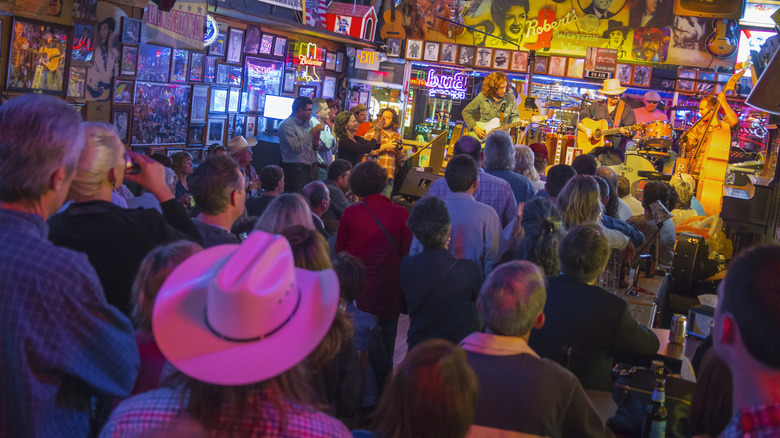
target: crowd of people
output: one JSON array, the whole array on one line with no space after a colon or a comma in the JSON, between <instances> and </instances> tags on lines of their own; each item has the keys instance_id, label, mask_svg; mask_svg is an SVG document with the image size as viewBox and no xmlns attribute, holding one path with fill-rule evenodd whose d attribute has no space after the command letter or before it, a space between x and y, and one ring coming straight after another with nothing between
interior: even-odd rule
<instances>
[{"instance_id":1,"label":"crowd of people","mask_svg":"<svg viewBox=\"0 0 780 438\"><path fill-rule=\"evenodd\" d=\"M516 146L504 131L488 133L483 149L473 136L460 138L441 178L408 209L386 197L393 176L380 153L401 156L395 143L396 116L388 111L360 138L358 114L343 112L331 117L331 103L299 98L281 130L284 162L255 171L251 163L252 139L235 138L227 148L215 146L195 168L189 154L150 157L126 151L111 125L84 122L62 100L46 95L24 95L0 105L0 329L5 335L0 342L0 436L135 437L159 436L368 437L613 436L592 401L592 394L609 392L615 355L654 356L660 345L655 333L632 318L625 300L597 286L611 256L633 261L653 242L659 245L659 264L667 264L675 233L674 215L658 220L658 212L695 211L691 185L687 181L647 182L642 199L631 198L620 178L589 155L547 169L544 145ZM748 250L733 261L719 289L709 360L722 368L702 364L702 393L733 394L733 398L701 396L694 401L691 436L777 436L780 380L780 247L771 245ZM408 353L398 361L399 317L409 314ZM381 158L361 160L377 150Z\"/></svg>"}]
</instances>

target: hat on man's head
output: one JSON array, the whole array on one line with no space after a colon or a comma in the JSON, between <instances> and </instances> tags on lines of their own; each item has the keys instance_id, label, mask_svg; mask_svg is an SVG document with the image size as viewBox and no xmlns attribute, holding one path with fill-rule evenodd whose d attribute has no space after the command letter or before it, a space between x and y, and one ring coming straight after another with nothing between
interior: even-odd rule
<instances>
[{"instance_id":1,"label":"hat on man's head","mask_svg":"<svg viewBox=\"0 0 780 438\"><path fill-rule=\"evenodd\" d=\"M660 96L657 92L653 91L648 91L648 92L644 94L644 101L650 101L650 100L658 102L661 100Z\"/></svg>"},{"instance_id":2,"label":"hat on man's head","mask_svg":"<svg viewBox=\"0 0 780 438\"><path fill-rule=\"evenodd\" d=\"M358 104L349 111L354 115L356 115L360 112L364 111L368 111L368 107L362 104Z\"/></svg>"},{"instance_id":3,"label":"hat on man's head","mask_svg":"<svg viewBox=\"0 0 780 438\"><path fill-rule=\"evenodd\" d=\"M155 302L152 319L153 333L161 352L172 365L190 377L206 383L228 386L246 385L271 379L289 370L308 356L323 339L333 323L339 300L339 284L335 272L331 269L316 272L295 268L290 243L283 237L256 230L240 245L230 244L211 247L188 258L173 271L163 284Z\"/></svg>"},{"instance_id":4,"label":"hat on man's head","mask_svg":"<svg viewBox=\"0 0 780 438\"><path fill-rule=\"evenodd\" d=\"M618 95L624 93L628 88L621 86L619 79L615 78L611 78L613 79L608 79L604 80L602 88L598 92L605 95Z\"/></svg>"},{"instance_id":5,"label":"hat on man's head","mask_svg":"<svg viewBox=\"0 0 780 438\"><path fill-rule=\"evenodd\" d=\"M335 107L338 108L339 104L339 100L337 99L327 99L326 102L328 107L331 108Z\"/></svg>"},{"instance_id":6,"label":"hat on man's head","mask_svg":"<svg viewBox=\"0 0 780 438\"><path fill-rule=\"evenodd\" d=\"M603 34L603 38L610 38L610 33L614 31L618 31L622 32L625 40L627 34L630 28L626 26L620 21L616 20L608 20L608 26L607 30Z\"/></svg>"},{"instance_id":7,"label":"hat on man's head","mask_svg":"<svg viewBox=\"0 0 780 438\"><path fill-rule=\"evenodd\" d=\"M248 140L242 136L238 136L231 139L228 143L229 154L233 155L245 149L252 147L258 143L257 139L252 138Z\"/></svg>"},{"instance_id":8,"label":"hat on man's head","mask_svg":"<svg viewBox=\"0 0 780 438\"><path fill-rule=\"evenodd\" d=\"M544 144L540 143L534 143L528 146L532 149L533 153L534 151L535 159L548 159L548 150L546 146Z\"/></svg>"}]
</instances>

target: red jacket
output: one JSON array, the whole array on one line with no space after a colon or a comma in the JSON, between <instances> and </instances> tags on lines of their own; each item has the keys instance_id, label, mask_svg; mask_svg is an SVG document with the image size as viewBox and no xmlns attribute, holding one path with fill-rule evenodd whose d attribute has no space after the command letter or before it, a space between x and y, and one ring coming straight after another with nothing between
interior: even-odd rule
<instances>
[{"instance_id":1,"label":"red jacket","mask_svg":"<svg viewBox=\"0 0 780 438\"><path fill-rule=\"evenodd\" d=\"M393 203L383 195L376 194L366 197L364 201L368 208L360 202L346 208L339 224L335 248L336 252L346 251L360 259L365 267L366 279L364 291L357 300L357 305L360 310L370 313L381 319L395 319L405 308L400 283L400 260L409 253L412 237L412 233L406 225L409 215L406 209ZM377 217L399 246L400 251L392 244L371 215L368 209Z\"/></svg>"}]
</instances>

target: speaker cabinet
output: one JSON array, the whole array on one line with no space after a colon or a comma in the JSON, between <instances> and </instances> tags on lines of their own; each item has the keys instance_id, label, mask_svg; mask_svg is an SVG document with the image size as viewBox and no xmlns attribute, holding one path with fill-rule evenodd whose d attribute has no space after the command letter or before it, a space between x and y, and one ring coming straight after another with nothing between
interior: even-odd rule
<instances>
[{"instance_id":1,"label":"speaker cabinet","mask_svg":"<svg viewBox=\"0 0 780 438\"><path fill-rule=\"evenodd\" d=\"M777 50L773 56L772 59L763 72L746 100L747 104L754 107L768 112L773 114L780 115L780 87L778 87L778 77L780 77L780 50Z\"/></svg>"},{"instance_id":2,"label":"speaker cabinet","mask_svg":"<svg viewBox=\"0 0 780 438\"><path fill-rule=\"evenodd\" d=\"M674 14L684 16L692 16L709 18L732 19L737 20L741 18L744 8L745 0L675 0L674 7Z\"/></svg>"}]
</instances>

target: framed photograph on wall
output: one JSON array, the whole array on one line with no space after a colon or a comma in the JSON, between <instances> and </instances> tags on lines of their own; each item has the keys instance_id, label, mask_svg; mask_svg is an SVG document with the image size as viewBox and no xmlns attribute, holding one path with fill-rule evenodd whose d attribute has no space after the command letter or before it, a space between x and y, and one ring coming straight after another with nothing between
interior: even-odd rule
<instances>
[{"instance_id":1,"label":"framed photograph on wall","mask_svg":"<svg viewBox=\"0 0 780 438\"><path fill-rule=\"evenodd\" d=\"M388 49L387 47L386 55L389 57L400 57L401 55L402 40L395 38L388 38L387 41Z\"/></svg>"},{"instance_id":2,"label":"framed photograph on wall","mask_svg":"<svg viewBox=\"0 0 780 438\"><path fill-rule=\"evenodd\" d=\"M513 71L525 73L528 67L528 52L520 51L514 51L512 52L510 68Z\"/></svg>"},{"instance_id":3,"label":"framed photograph on wall","mask_svg":"<svg viewBox=\"0 0 780 438\"><path fill-rule=\"evenodd\" d=\"M717 82L716 87L715 94L720 94L723 90L726 84L732 75L728 73L719 73L717 74L717 78L718 84Z\"/></svg>"},{"instance_id":4,"label":"framed photograph on wall","mask_svg":"<svg viewBox=\"0 0 780 438\"><path fill-rule=\"evenodd\" d=\"M87 69L86 67L70 67L67 97L77 99L83 99L85 95L85 88Z\"/></svg>"},{"instance_id":5,"label":"framed photograph on wall","mask_svg":"<svg viewBox=\"0 0 780 438\"><path fill-rule=\"evenodd\" d=\"M317 87L315 86L302 85L298 87L298 96L303 96L312 99L316 98L316 91Z\"/></svg>"},{"instance_id":6,"label":"framed photograph on wall","mask_svg":"<svg viewBox=\"0 0 780 438\"><path fill-rule=\"evenodd\" d=\"M226 64L217 64L217 70L215 83L219 85L228 85L230 76L230 66Z\"/></svg>"},{"instance_id":7,"label":"framed photograph on wall","mask_svg":"<svg viewBox=\"0 0 780 438\"><path fill-rule=\"evenodd\" d=\"M247 116L246 119L245 137L250 138L255 137L256 133L256 127L257 117L255 116Z\"/></svg>"},{"instance_id":8,"label":"framed photograph on wall","mask_svg":"<svg viewBox=\"0 0 780 438\"><path fill-rule=\"evenodd\" d=\"M125 44L140 44L141 24L142 26L141 20L131 18L127 17L122 17L122 27L121 42Z\"/></svg>"},{"instance_id":9,"label":"framed photograph on wall","mask_svg":"<svg viewBox=\"0 0 780 438\"><path fill-rule=\"evenodd\" d=\"M193 125L191 124L189 128L187 144L190 146L203 146L204 135L205 131L205 124Z\"/></svg>"},{"instance_id":10,"label":"framed photograph on wall","mask_svg":"<svg viewBox=\"0 0 780 438\"><path fill-rule=\"evenodd\" d=\"M275 39L274 44L273 56L282 57L286 56L287 42L287 38L277 36Z\"/></svg>"},{"instance_id":11,"label":"framed photograph on wall","mask_svg":"<svg viewBox=\"0 0 780 438\"><path fill-rule=\"evenodd\" d=\"M206 144L210 145L215 143L223 146L225 138L224 140L226 122L227 118L223 116L224 117L210 117L207 124Z\"/></svg>"},{"instance_id":12,"label":"framed photograph on wall","mask_svg":"<svg viewBox=\"0 0 780 438\"><path fill-rule=\"evenodd\" d=\"M233 128L233 137L242 136L246 137L245 128L245 122L246 116L241 114L237 114L234 121Z\"/></svg>"},{"instance_id":13,"label":"framed photograph on wall","mask_svg":"<svg viewBox=\"0 0 780 438\"><path fill-rule=\"evenodd\" d=\"M696 70L680 69L678 71L678 77L676 87L676 91L685 91L690 92L694 91L695 85L696 74L697 74Z\"/></svg>"},{"instance_id":14,"label":"framed photograph on wall","mask_svg":"<svg viewBox=\"0 0 780 438\"><path fill-rule=\"evenodd\" d=\"M455 64L457 61L457 44L446 43L442 43L442 48L440 60L442 63Z\"/></svg>"},{"instance_id":15,"label":"framed photograph on wall","mask_svg":"<svg viewBox=\"0 0 780 438\"><path fill-rule=\"evenodd\" d=\"M246 56L245 61L243 87L242 91L246 92L246 97L242 99L242 106L246 112L262 112L265 106L265 102L266 96L272 95L276 96L280 95L285 70L283 62L276 60L271 60Z\"/></svg>"},{"instance_id":16,"label":"framed photograph on wall","mask_svg":"<svg viewBox=\"0 0 780 438\"><path fill-rule=\"evenodd\" d=\"M509 68L510 54L511 52L508 50L501 50L497 49L494 51L493 64L494 69L506 70Z\"/></svg>"},{"instance_id":17,"label":"framed photograph on wall","mask_svg":"<svg viewBox=\"0 0 780 438\"><path fill-rule=\"evenodd\" d=\"M616 71L615 76L619 81L623 85L630 85L633 75L633 66L629 64L624 64L618 63L616 66Z\"/></svg>"},{"instance_id":18,"label":"framed photograph on wall","mask_svg":"<svg viewBox=\"0 0 780 438\"><path fill-rule=\"evenodd\" d=\"M205 55L200 52L192 52L191 57L189 73L189 78L187 79L191 82L203 82L203 72L205 60Z\"/></svg>"},{"instance_id":19,"label":"framed photograph on wall","mask_svg":"<svg viewBox=\"0 0 780 438\"><path fill-rule=\"evenodd\" d=\"M120 65L120 76L134 76L136 75L139 50L138 46L133 46L124 45L122 48L122 57Z\"/></svg>"},{"instance_id":20,"label":"framed photograph on wall","mask_svg":"<svg viewBox=\"0 0 780 438\"><path fill-rule=\"evenodd\" d=\"M713 72L705 72L699 71L697 77L697 92L703 94L714 94L715 90L716 74Z\"/></svg>"},{"instance_id":21,"label":"framed photograph on wall","mask_svg":"<svg viewBox=\"0 0 780 438\"><path fill-rule=\"evenodd\" d=\"M258 27L250 24L247 28L244 43L243 52L248 54L257 55L259 50L261 35L260 31Z\"/></svg>"},{"instance_id":22,"label":"framed photograph on wall","mask_svg":"<svg viewBox=\"0 0 780 438\"><path fill-rule=\"evenodd\" d=\"M548 75L553 76L560 77L564 77L566 72L566 57L558 56L550 56L549 62Z\"/></svg>"},{"instance_id":23,"label":"framed photograph on wall","mask_svg":"<svg viewBox=\"0 0 780 438\"><path fill-rule=\"evenodd\" d=\"M74 28L71 49L71 62L75 65L87 65L92 62L94 45L95 31L95 25L91 23L78 22L74 22Z\"/></svg>"},{"instance_id":24,"label":"framed photograph on wall","mask_svg":"<svg viewBox=\"0 0 780 438\"><path fill-rule=\"evenodd\" d=\"M437 42L426 41L424 45L424 49L423 60L435 62L439 61L440 50L441 44Z\"/></svg>"},{"instance_id":25,"label":"framed photograph on wall","mask_svg":"<svg viewBox=\"0 0 780 438\"><path fill-rule=\"evenodd\" d=\"M328 51L325 56L325 70L334 71L335 71L335 69L337 53L335 52Z\"/></svg>"},{"instance_id":26,"label":"framed photograph on wall","mask_svg":"<svg viewBox=\"0 0 780 438\"><path fill-rule=\"evenodd\" d=\"M66 74L69 70L67 53L70 47L70 27L20 18L13 19L8 65L8 73L6 77L6 91L39 92L62 95L66 94ZM65 41L65 47L61 48L60 41ZM105 84L109 89L111 84Z\"/></svg>"},{"instance_id":27,"label":"framed photograph on wall","mask_svg":"<svg viewBox=\"0 0 780 438\"><path fill-rule=\"evenodd\" d=\"M423 50L423 40L409 39L408 38L406 46L406 58L413 60L422 60Z\"/></svg>"},{"instance_id":28,"label":"framed photograph on wall","mask_svg":"<svg viewBox=\"0 0 780 438\"><path fill-rule=\"evenodd\" d=\"M209 55L220 57L224 57L225 55L226 44L227 34L224 32L219 32L217 37L215 41L209 46Z\"/></svg>"},{"instance_id":29,"label":"framed photograph on wall","mask_svg":"<svg viewBox=\"0 0 780 438\"><path fill-rule=\"evenodd\" d=\"M116 130L119 137L123 143L128 144L130 139L131 108L123 108L119 107L112 109L112 123Z\"/></svg>"},{"instance_id":30,"label":"framed photograph on wall","mask_svg":"<svg viewBox=\"0 0 780 438\"><path fill-rule=\"evenodd\" d=\"M115 80L113 95L113 104L133 104L133 95L134 81L117 80L119 79Z\"/></svg>"},{"instance_id":31,"label":"framed photograph on wall","mask_svg":"<svg viewBox=\"0 0 780 438\"><path fill-rule=\"evenodd\" d=\"M216 73L216 65L217 57L210 56L206 56L205 61L203 77L203 82L207 84L211 84L215 83Z\"/></svg>"},{"instance_id":32,"label":"framed photograph on wall","mask_svg":"<svg viewBox=\"0 0 780 438\"><path fill-rule=\"evenodd\" d=\"M185 144L187 137L187 117L181 117L180 111L186 115L189 110L190 96L190 85L152 83L138 81L135 86L135 93L131 140L131 144ZM165 126L164 130L159 128Z\"/></svg>"},{"instance_id":33,"label":"framed photograph on wall","mask_svg":"<svg viewBox=\"0 0 780 438\"><path fill-rule=\"evenodd\" d=\"M228 35L228 40L226 61L229 63L240 64L241 60L243 45L244 35L244 31L240 29L230 28Z\"/></svg>"},{"instance_id":34,"label":"framed photograph on wall","mask_svg":"<svg viewBox=\"0 0 780 438\"><path fill-rule=\"evenodd\" d=\"M228 104L227 109L228 113L235 113L239 111L239 107L241 94L241 89L232 87L229 89Z\"/></svg>"},{"instance_id":35,"label":"framed photograph on wall","mask_svg":"<svg viewBox=\"0 0 780 438\"><path fill-rule=\"evenodd\" d=\"M582 79L584 75L585 58L568 58L567 70L566 77L573 78Z\"/></svg>"},{"instance_id":36,"label":"framed photograph on wall","mask_svg":"<svg viewBox=\"0 0 780 438\"><path fill-rule=\"evenodd\" d=\"M493 49L489 48L482 47L478 47L476 55L475 64L476 67L485 68L492 68L492 63Z\"/></svg>"},{"instance_id":37,"label":"framed photograph on wall","mask_svg":"<svg viewBox=\"0 0 780 438\"><path fill-rule=\"evenodd\" d=\"M172 48L147 44L141 44L139 51L137 75L138 80L156 82L168 82L170 70Z\"/></svg>"},{"instance_id":38,"label":"framed photograph on wall","mask_svg":"<svg viewBox=\"0 0 780 438\"><path fill-rule=\"evenodd\" d=\"M192 104L191 106L190 123L205 123L208 107L209 87L204 85L195 85L193 88Z\"/></svg>"},{"instance_id":39,"label":"framed photograph on wall","mask_svg":"<svg viewBox=\"0 0 780 438\"><path fill-rule=\"evenodd\" d=\"M243 73L243 68L238 66L230 66L230 72L228 82L229 85L239 87L241 86Z\"/></svg>"},{"instance_id":40,"label":"framed photograph on wall","mask_svg":"<svg viewBox=\"0 0 780 438\"><path fill-rule=\"evenodd\" d=\"M534 74L540 74L545 75L547 74L547 70L549 59L550 58L544 57L537 57L535 63Z\"/></svg>"},{"instance_id":41,"label":"framed photograph on wall","mask_svg":"<svg viewBox=\"0 0 780 438\"><path fill-rule=\"evenodd\" d=\"M322 99L329 99L334 98L336 89L337 78L333 76L324 76L322 84Z\"/></svg>"},{"instance_id":42,"label":"framed photograph on wall","mask_svg":"<svg viewBox=\"0 0 780 438\"><path fill-rule=\"evenodd\" d=\"M646 87L650 85L651 78L652 72L652 67L649 66L635 65L633 69L633 73L631 85L640 86ZM714 79L714 73L713 76Z\"/></svg>"},{"instance_id":43,"label":"framed photograph on wall","mask_svg":"<svg viewBox=\"0 0 780 438\"><path fill-rule=\"evenodd\" d=\"M189 67L189 51L182 49L172 49L172 59L170 77L170 82L177 83L187 83L187 78Z\"/></svg>"},{"instance_id":44,"label":"framed photograph on wall","mask_svg":"<svg viewBox=\"0 0 780 438\"><path fill-rule=\"evenodd\" d=\"M339 73L343 71L343 67L344 63L343 63L345 55L344 52L339 52L338 51L336 60L335 71Z\"/></svg>"},{"instance_id":45,"label":"framed photograph on wall","mask_svg":"<svg viewBox=\"0 0 780 438\"><path fill-rule=\"evenodd\" d=\"M295 92L295 71L286 70L284 74L284 78L283 91L286 92Z\"/></svg>"},{"instance_id":46,"label":"framed photograph on wall","mask_svg":"<svg viewBox=\"0 0 780 438\"><path fill-rule=\"evenodd\" d=\"M271 55L274 45L273 46L274 40L274 35L264 33L261 38L260 45L258 50L258 54L265 55Z\"/></svg>"},{"instance_id":47,"label":"framed photograph on wall","mask_svg":"<svg viewBox=\"0 0 780 438\"><path fill-rule=\"evenodd\" d=\"M465 67L469 67L474 66L474 62L476 55L476 47L471 46L467 46L461 45L459 47L458 60L458 64Z\"/></svg>"},{"instance_id":48,"label":"framed photograph on wall","mask_svg":"<svg viewBox=\"0 0 780 438\"><path fill-rule=\"evenodd\" d=\"M212 86L210 89L209 106L209 113L217 113L224 114L227 110L228 88L224 87L216 87Z\"/></svg>"}]
</instances>

